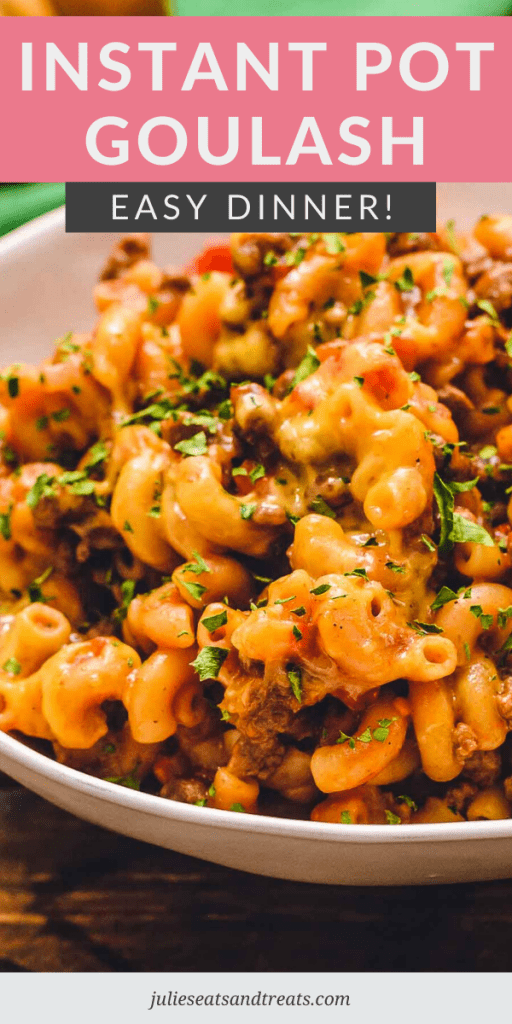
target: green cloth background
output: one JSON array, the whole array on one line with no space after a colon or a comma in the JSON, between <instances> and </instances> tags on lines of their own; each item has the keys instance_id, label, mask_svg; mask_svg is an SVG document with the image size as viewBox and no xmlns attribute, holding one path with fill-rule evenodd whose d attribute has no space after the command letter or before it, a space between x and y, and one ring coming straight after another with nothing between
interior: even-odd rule
<instances>
[{"instance_id":1,"label":"green cloth background","mask_svg":"<svg viewBox=\"0 0 512 1024\"><path fill-rule=\"evenodd\" d=\"M24 223L42 214L63 204L65 197L64 184L48 183L39 183L37 184L28 184L0 185L0 236L18 227Z\"/></svg>"},{"instance_id":2,"label":"green cloth background","mask_svg":"<svg viewBox=\"0 0 512 1024\"><path fill-rule=\"evenodd\" d=\"M211 15L220 16L249 15L326 16L330 15L387 16L484 16L509 14L511 10L511 0L360 0L359 4L351 0L245 0L241 5L240 0L175 0L178 15Z\"/></svg>"}]
</instances>

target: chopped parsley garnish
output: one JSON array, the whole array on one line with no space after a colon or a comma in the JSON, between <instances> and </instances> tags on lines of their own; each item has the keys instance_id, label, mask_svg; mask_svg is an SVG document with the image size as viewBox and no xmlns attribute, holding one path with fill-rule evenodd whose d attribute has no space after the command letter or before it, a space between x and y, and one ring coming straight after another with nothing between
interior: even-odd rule
<instances>
[{"instance_id":1,"label":"chopped parsley garnish","mask_svg":"<svg viewBox=\"0 0 512 1024\"><path fill-rule=\"evenodd\" d=\"M304 606L300 606L300 607L291 610L291 613L301 617L305 614L306 614L306 610Z\"/></svg>"},{"instance_id":2,"label":"chopped parsley garnish","mask_svg":"<svg viewBox=\"0 0 512 1024\"><path fill-rule=\"evenodd\" d=\"M80 346L76 343L72 341L73 333L69 332L56 342L56 353L60 362L66 362L70 355L80 351Z\"/></svg>"},{"instance_id":3,"label":"chopped parsley garnish","mask_svg":"<svg viewBox=\"0 0 512 1024\"><path fill-rule=\"evenodd\" d=\"M415 284L411 268L406 266L400 278L395 281L395 287L398 291L403 292L411 291L414 288Z\"/></svg>"},{"instance_id":4,"label":"chopped parsley garnish","mask_svg":"<svg viewBox=\"0 0 512 1024\"><path fill-rule=\"evenodd\" d=\"M484 614L481 605L471 605L470 608L470 612L479 620L483 630L487 630L491 628L493 624L494 620L494 616L491 614Z\"/></svg>"},{"instance_id":5,"label":"chopped parsley garnish","mask_svg":"<svg viewBox=\"0 0 512 1024\"><path fill-rule=\"evenodd\" d=\"M243 520L251 520L257 507L257 503L245 503L240 506L240 515Z\"/></svg>"},{"instance_id":6,"label":"chopped parsley garnish","mask_svg":"<svg viewBox=\"0 0 512 1024\"><path fill-rule=\"evenodd\" d=\"M163 397L157 402L153 402L149 405L127 417L122 421L121 426L122 427L138 423L143 420L151 420L150 426L154 430L160 426L160 422L172 418L177 420L177 413L174 405L167 398Z\"/></svg>"},{"instance_id":7,"label":"chopped parsley garnish","mask_svg":"<svg viewBox=\"0 0 512 1024\"><path fill-rule=\"evenodd\" d=\"M364 295L363 299L357 299L349 308L347 312L350 315L358 316L375 298L375 291L371 289Z\"/></svg>"},{"instance_id":8,"label":"chopped parsley garnish","mask_svg":"<svg viewBox=\"0 0 512 1024\"><path fill-rule=\"evenodd\" d=\"M31 603L46 603L49 599L45 597L41 589L42 585L50 576L54 570L54 566L50 566L38 577L29 584L27 588L28 595Z\"/></svg>"},{"instance_id":9,"label":"chopped parsley garnish","mask_svg":"<svg viewBox=\"0 0 512 1024\"><path fill-rule=\"evenodd\" d=\"M35 482L28 492L26 498L26 503L31 510L35 509L41 500L48 497L53 497L55 493L54 486L55 478L43 473L38 476Z\"/></svg>"},{"instance_id":10,"label":"chopped parsley garnish","mask_svg":"<svg viewBox=\"0 0 512 1024\"><path fill-rule=\"evenodd\" d=\"M207 454L207 445L205 431L200 431L192 437L182 441L174 445L174 449L186 457L197 456L201 456Z\"/></svg>"},{"instance_id":11,"label":"chopped parsley garnish","mask_svg":"<svg viewBox=\"0 0 512 1024\"><path fill-rule=\"evenodd\" d=\"M481 299L476 302L477 307L487 314L492 320L496 322L499 320L498 315L494 306L489 300L485 299Z\"/></svg>"},{"instance_id":12,"label":"chopped parsley garnish","mask_svg":"<svg viewBox=\"0 0 512 1024\"><path fill-rule=\"evenodd\" d=\"M103 780L105 781L128 788L136 790L140 790L140 780L136 778L135 774L136 768L132 772L124 776L118 777L107 777Z\"/></svg>"},{"instance_id":13,"label":"chopped parsley garnish","mask_svg":"<svg viewBox=\"0 0 512 1024\"><path fill-rule=\"evenodd\" d=\"M295 251L290 251L286 253L285 258L285 263L288 265L299 265L304 260L306 253L306 249L302 247L298 247Z\"/></svg>"},{"instance_id":14,"label":"chopped parsley garnish","mask_svg":"<svg viewBox=\"0 0 512 1024\"><path fill-rule=\"evenodd\" d=\"M459 251L455 234L455 223L454 219L450 219L446 222L445 229L447 238L450 246L454 252L458 253Z\"/></svg>"},{"instance_id":15,"label":"chopped parsley garnish","mask_svg":"<svg viewBox=\"0 0 512 1024\"><path fill-rule=\"evenodd\" d=\"M350 749L355 749L356 744L355 743L355 739L351 736L347 734L340 730L339 736L336 741L336 744L342 744L346 742L348 743Z\"/></svg>"},{"instance_id":16,"label":"chopped parsley garnish","mask_svg":"<svg viewBox=\"0 0 512 1024\"><path fill-rule=\"evenodd\" d=\"M492 445L486 445L479 451L479 455L484 461L488 461L497 455L497 450L496 446Z\"/></svg>"},{"instance_id":17,"label":"chopped parsley garnish","mask_svg":"<svg viewBox=\"0 0 512 1024\"><path fill-rule=\"evenodd\" d=\"M430 606L432 611L438 610L446 604L457 599L458 595L452 589L447 586L442 586L434 601Z\"/></svg>"},{"instance_id":18,"label":"chopped parsley garnish","mask_svg":"<svg viewBox=\"0 0 512 1024\"><path fill-rule=\"evenodd\" d=\"M0 533L2 537L5 541L9 541L12 537L11 524L11 515L13 507L13 502L9 506L8 511L0 514Z\"/></svg>"},{"instance_id":19,"label":"chopped parsley garnish","mask_svg":"<svg viewBox=\"0 0 512 1024\"><path fill-rule=\"evenodd\" d=\"M447 287L450 287L451 281L454 273L455 265L452 260L445 260L443 265L442 274Z\"/></svg>"},{"instance_id":20,"label":"chopped parsley garnish","mask_svg":"<svg viewBox=\"0 0 512 1024\"><path fill-rule=\"evenodd\" d=\"M405 803L407 807L408 807L413 811L417 811L418 807L416 803L413 799L406 795L401 795L396 798L398 802Z\"/></svg>"},{"instance_id":21,"label":"chopped parsley garnish","mask_svg":"<svg viewBox=\"0 0 512 1024\"><path fill-rule=\"evenodd\" d=\"M2 451L2 455L4 460L7 464L12 465L16 464L18 460L17 455L12 446L8 444L4 444Z\"/></svg>"},{"instance_id":22,"label":"chopped parsley garnish","mask_svg":"<svg viewBox=\"0 0 512 1024\"><path fill-rule=\"evenodd\" d=\"M113 612L113 618L115 622L120 623L125 619L127 614L129 605L133 599L135 590L135 580L124 580L121 584L121 590L122 604Z\"/></svg>"},{"instance_id":23,"label":"chopped parsley garnish","mask_svg":"<svg viewBox=\"0 0 512 1024\"><path fill-rule=\"evenodd\" d=\"M82 372L86 377L91 374L94 368L94 357L91 351L84 351L84 356L82 360L82 364L81 366Z\"/></svg>"},{"instance_id":24,"label":"chopped parsley garnish","mask_svg":"<svg viewBox=\"0 0 512 1024\"><path fill-rule=\"evenodd\" d=\"M496 653L503 656L507 655L512 648L512 633L507 639L501 648Z\"/></svg>"},{"instance_id":25,"label":"chopped parsley garnish","mask_svg":"<svg viewBox=\"0 0 512 1024\"><path fill-rule=\"evenodd\" d=\"M2 669L9 674L14 675L19 675L21 671L21 664L15 657L11 657L2 665Z\"/></svg>"},{"instance_id":26,"label":"chopped parsley garnish","mask_svg":"<svg viewBox=\"0 0 512 1024\"><path fill-rule=\"evenodd\" d=\"M425 301L428 303L433 303L434 299L443 295L446 295L446 290L441 287L437 287L430 290L425 294Z\"/></svg>"},{"instance_id":27,"label":"chopped parsley garnish","mask_svg":"<svg viewBox=\"0 0 512 1024\"><path fill-rule=\"evenodd\" d=\"M204 572L209 573L212 571L198 552L194 550L192 553L194 562L185 564L182 568L197 575L201 574Z\"/></svg>"},{"instance_id":28,"label":"chopped parsley garnish","mask_svg":"<svg viewBox=\"0 0 512 1024\"><path fill-rule=\"evenodd\" d=\"M63 408L52 413L51 412L51 417L54 421L58 423L63 422L69 419L70 415L70 408Z\"/></svg>"},{"instance_id":29,"label":"chopped parsley garnish","mask_svg":"<svg viewBox=\"0 0 512 1024\"><path fill-rule=\"evenodd\" d=\"M217 407L217 414L220 419L226 421L232 418L234 413L233 405L230 399L226 399Z\"/></svg>"},{"instance_id":30,"label":"chopped parsley garnish","mask_svg":"<svg viewBox=\"0 0 512 1024\"><path fill-rule=\"evenodd\" d=\"M352 820L349 812L345 810L341 812L340 818L340 822L343 824L352 824Z\"/></svg>"},{"instance_id":31,"label":"chopped parsley garnish","mask_svg":"<svg viewBox=\"0 0 512 1024\"><path fill-rule=\"evenodd\" d=\"M379 278L371 274L364 271L365 270L360 270L359 275L361 286L364 289L378 282Z\"/></svg>"},{"instance_id":32,"label":"chopped parsley garnish","mask_svg":"<svg viewBox=\"0 0 512 1024\"><path fill-rule=\"evenodd\" d=\"M358 387L362 388L364 384L365 378L362 376L354 376L353 380L358 386Z\"/></svg>"},{"instance_id":33,"label":"chopped parsley garnish","mask_svg":"<svg viewBox=\"0 0 512 1024\"><path fill-rule=\"evenodd\" d=\"M512 616L512 605L504 609L498 609L497 618L497 623L499 628L505 628L507 622Z\"/></svg>"},{"instance_id":34,"label":"chopped parsley garnish","mask_svg":"<svg viewBox=\"0 0 512 1024\"><path fill-rule=\"evenodd\" d=\"M240 813L247 813L245 807L240 803L235 803L230 806L230 811Z\"/></svg>"},{"instance_id":35,"label":"chopped parsley garnish","mask_svg":"<svg viewBox=\"0 0 512 1024\"><path fill-rule=\"evenodd\" d=\"M389 570L396 574L404 574L406 571L405 566L399 564L392 561L389 561L384 564Z\"/></svg>"},{"instance_id":36,"label":"chopped parsley garnish","mask_svg":"<svg viewBox=\"0 0 512 1024\"><path fill-rule=\"evenodd\" d=\"M287 667L287 675L292 692L298 702L302 703L302 675L300 667L292 664Z\"/></svg>"},{"instance_id":37,"label":"chopped parsley garnish","mask_svg":"<svg viewBox=\"0 0 512 1024\"><path fill-rule=\"evenodd\" d=\"M248 476L254 484L259 479L265 476L265 470L262 464L258 464L249 471L244 467L236 467L232 469L232 477L241 476Z\"/></svg>"},{"instance_id":38,"label":"chopped parsley garnish","mask_svg":"<svg viewBox=\"0 0 512 1024\"><path fill-rule=\"evenodd\" d=\"M456 491L472 489L475 482L471 481L466 484L448 484L443 481L437 472L434 477L434 492L439 512L441 523L439 550L441 554L449 553L454 543L468 542L481 544L485 546L494 546L494 541L484 528L469 520L461 514L454 512L454 495Z\"/></svg>"},{"instance_id":39,"label":"chopped parsley garnish","mask_svg":"<svg viewBox=\"0 0 512 1024\"><path fill-rule=\"evenodd\" d=\"M91 447L88 453L86 468L88 472L90 471L95 467L101 464L108 456L108 451L104 441L100 440Z\"/></svg>"},{"instance_id":40,"label":"chopped parsley garnish","mask_svg":"<svg viewBox=\"0 0 512 1024\"><path fill-rule=\"evenodd\" d=\"M414 620L406 624L420 635L433 634L439 634L443 632L442 628L435 624L422 622L418 620Z\"/></svg>"},{"instance_id":41,"label":"chopped parsley garnish","mask_svg":"<svg viewBox=\"0 0 512 1024\"><path fill-rule=\"evenodd\" d=\"M358 577L363 579L369 581L368 575L367 574L367 570L364 568L356 568L351 571L343 573L343 576L348 577Z\"/></svg>"},{"instance_id":42,"label":"chopped parsley garnish","mask_svg":"<svg viewBox=\"0 0 512 1024\"><path fill-rule=\"evenodd\" d=\"M309 377L317 370L320 365L320 361L312 347L308 346L307 352L302 360L296 370L289 389L291 391L300 383Z\"/></svg>"},{"instance_id":43,"label":"chopped parsley garnish","mask_svg":"<svg viewBox=\"0 0 512 1024\"><path fill-rule=\"evenodd\" d=\"M65 472L57 479L57 483L62 486L67 486L71 493L80 496L85 496L94 493L95 487L94 482L88 478L86 470Z\"/></svg>"},{"instance_id":44,"label":"chopped parsley garnish","mask_svg":"<svg viewBox=\"0 0 512 1024\"><path fill-rule=\"evenodd\" d=\"M316 513L336 520L336 513L320 495L317 495L313 500L310 505L311 510Z\"/></svg>"},{"instance_id":45,"label":"chopped parsley garnish","mask_svg":"<svg viewBox=\"0 0 512 1024\"><path fill-rule=\"evenodd\" d=\"M13 399L17 397L19 393L19 380L18 376L14 375L10 372L6 379L8 393L9 397Z\"/></svg>"},{"instance_id":46,"label":"chopped parsley garnish","mask_svg":"<svg viewBox=\"0 0 512 1024\"><path fill-rule=\"evenodd\" d=\"M397 825L401 824L401 818L386 808L385 814L388 824L393 825Z\"/></svg>"},{"instance_id":47,"label":"chopped parsley garnish","mask_svg":"<svg viewBox=\"0 0 512 1024\"><path fill-rule=\"evenodd\" d=\"M297 625L293 625L293 630L292 628L293 635L295 639L300 641L303 637L303 635Z\"/></svg>"},{"instance_id":48,"label":"chopped parsley garnish","mask_svg":"<svg viewBox=\"0 0 512 1024\"><path fill-rule=\"evenodd\" d=\"M370 729L368 726L360 735L356 736L357 740L366 744L367 743L371 742L372 738L372 734Z\"/></svg>"},{"instance_id":49,"label":"chopped parsley garnish","mask_svg":"<svg viewBox=\"0 0 512 1024\"><path fill-rule=\"evenodd\" d=\"M372 735L374 740L382 743L386 741L389 735L390 724L391 725L393 721L396 721L396 717L392 719L382 719L378 721L378 727L374 729Z\"/></svg>"},{"instance_id":50,"label":"chopped parsley garnish","mask_svg":"<svg viewBox=\"0 0 512 1024\"><path fill-rule=\"evenodd\" d=\"M153 296L149 296L147 304L147 313L152 316L158 309L160 304L158 300Z\"/></svg>"},{"instance_id":51,"label":"chopped parsley garnish","mask_svg":"<svg viewBox=\"0 0 512 1024\"><path fill-rule=\"evenodd\" d=\"M320 596L327 592L331 589L331 585L326 583L319 585L315 588L310 591L310 593L316 596Z\"/></svg>"},{"instance_id":52,"label":"chopped parsley garnish","mask_svg":"<svg viewBox=\"0 0 512 1024\"><path fill-rule=\"evenodd\" d=\"M193 599L197 601L201 601L203 594L206 592L207 588L199 583L185 580L181 577L180 583L187 591Z\"/></svg>"},{"instance_id":53,"label":"chopped parsley garnish","mask_svg":"<svg viewBox=\"0 0 512 1024\"><path fill-rule=\"evenodd\" d=\"M263 478L265 475L265 469L263 465L258 464L249 471L249 476L252 482L254 483L259 479Z\"/></svg>"},{"instance_id":54,"label":"chopped parsley garnish","mask_svg":"<svg viewBox=\"0 0 512 1024\"><path fill-rule=\"evenodd\" d=\"M42 415L36 419L35 424L37 431L41 431L47 428L49 423L48 416Z\"/></svg>"},{"instance_id":55,"label":"chopped parsley garnish","mask_svg":"<svg viewBox=\"0 0 512 1024\"><path fill-rule=\"evenodd\" d=\"M340 235L335 233L324 233L322 236L327 253L331 255L335 255L347 251Z\"/></svg>"},{"instance_id":56,"label":"chopped parsley garnish","mask_svg":"<svg viewBox=\"0 0 512 1024\"><path fill-rule=\"evenodd\" d=\"M214 415L208 411L200 412L193 415L187 413L184 421L187 426L191 425L204 427L210 434L214 434L217 430L217 421Z\"/></svg>"},{"instance_id":57,"label":"chopped parsley garnish","mask_svg":"<svg viewBox=\"0 0 512 1024\"><path fill-rule=\"evenodd\" d=\"M228 650L219 647L207 646L200 651L195 660L191 664L198 674L200 681L217 678L220 670L224 662L228 655Z\"/></svg>"},{"instance_id":58,"label":"chopped parsley garnish","mask_svg":"<svg viewBox=\"0 0 512 1024\"><path fill-rule=\"evenodd\" d=\"M214 615L204 618L201 621L210 634L212 633L227 623L227 612L224 610Z\"/></svg>"},{"instance_id":59,"label":"chopped parsley garnish","mask_svg":"<svg viewBox=\"0 0 512 1024\"><path fill-rule=\"evenodd\" d=\"M459 514L454 514L453 519L453 541L456 543L465 543L463 542L475 543L490 547L494 545L494 541L486 530L482 527Z\"/></svg>"},{"instance_id":60,"label":"chopped parsley garnish","mask_svg":"<svg viewBox=\"0 0 512 1024\"><path fill-rule=\"evenodd\" d=\"M478 482L478 478L474 478L473 480L461 482L455 481L450 482L449 487L453 493L463 493L468 492L474 489Z\"/></svg>"},{"instance_id":61,"label":"chopped parsley garnish","mask_svg":"<svg viewBox=\"0 0 512 1024\"><path fill-rule=\"evenodd\" d=\"M362 311L364 307L363 302L360 298L354 302L348 309L348 314L351 315L358 316Z\"/></svg>"}]
</instances>

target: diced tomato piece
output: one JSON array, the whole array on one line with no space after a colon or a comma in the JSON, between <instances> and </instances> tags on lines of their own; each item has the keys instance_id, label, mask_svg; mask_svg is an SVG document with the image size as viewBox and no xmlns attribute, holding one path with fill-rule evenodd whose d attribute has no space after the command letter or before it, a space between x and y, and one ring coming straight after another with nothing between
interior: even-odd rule
<instances>
[{"instance_id":1,"label":"diced tomato piece","mask_svg":"<svg viewBox=\"0 0 512 1024\"><path fill-rule=\"evenodd\" d=\"M230 243L227 241L211 239L213 240L206 245L202 252L193 259L186 267L186 272L190 274L202 274L214 271L222 271L230 273L234 273L231 255Z\"/></svg>"}]
</instances>

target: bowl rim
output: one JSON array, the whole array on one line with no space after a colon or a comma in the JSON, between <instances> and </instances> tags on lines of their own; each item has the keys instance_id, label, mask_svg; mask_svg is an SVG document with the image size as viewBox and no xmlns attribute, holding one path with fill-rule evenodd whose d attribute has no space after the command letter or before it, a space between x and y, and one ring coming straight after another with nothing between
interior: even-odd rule
<instances>
[{"instance_id":1,"label":"bowl rim","mask_svg":"<svg viewBox=\"0 0 512 1024\"><path fill-rule=\"evenodd\" d=\"M215 826L232 831L338 843L351 842L368 844L410 843L423 844L438 840L444 842L512 838L512 819L452 823L405 824L395 829L386 825L347 825L341 828L339 824L307 821L298 819L238 813L182 803L114 784L56 762L50 757L24 745L22 741L6 733L0 733L0 770L9 774L10 764L14 763L51 783L99 801L142 814L154 816L181 824L211 828ZM464 826L463 835L458 826Z\"/></svg>"},{"instance_id":2,"label":"bowl rim","mask_svg":"<svg viewBox=\"0 0 512 1024\"><path fill-rule=\"evenodd\" d=\"M347 825L342 829L338 823L313 822L296 819L237 813L181 803L116 785L59 763L51 758L25 745L14 736L0 732L0 769L9 775L13 764L52 783L107 804L116 805L139 814L156 816L180 824L197 826L210 829L215 826L231 831L329 842L367 844L453 842L512 838L512 819L451 823L405 824L395 828L384 825ZM40 240L42 236L63 226L65 221L65 207L61 206L10 232L0 239L0 257L8 258L22 244Z\"/></svg>"}]
</instances>

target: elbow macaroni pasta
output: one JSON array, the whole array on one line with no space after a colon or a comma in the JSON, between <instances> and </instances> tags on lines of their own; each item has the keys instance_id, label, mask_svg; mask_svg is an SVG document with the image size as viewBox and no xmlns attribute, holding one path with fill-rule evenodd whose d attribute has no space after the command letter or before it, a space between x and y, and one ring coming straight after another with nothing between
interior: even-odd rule
<instances>
[{"instance_id":1,"label":"elbow macaroni pasta","mask_svg":"<svg viewBox=\"0 0 512 1024\"><path fill-rule=\"evenodd\" d=\"M151 261L147 236L129 236L116 244L94 293L100 319L90 335L65 334L40 367L11 364L0 378L0 580L0 728L35 740L60 760L107 780L220 811L290 813L340 825L492 820L511 816L512 770L506 739L512 725L512 406L511 304L512 216L482 217L472 235L456 237L446 228L429 235L361 233L330 235L241 234L198 257L187 271L161 270Z\"/></svg>"}]
</instances>

